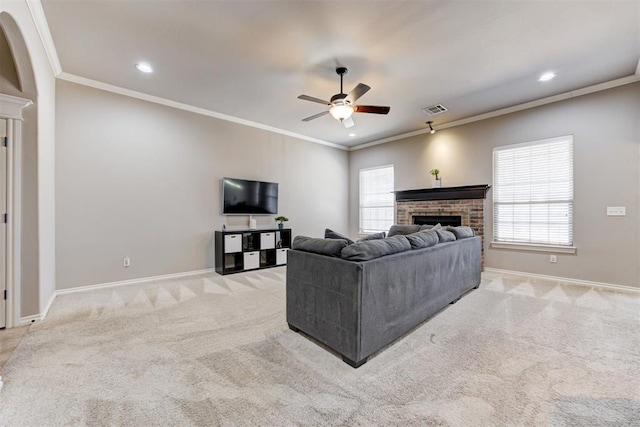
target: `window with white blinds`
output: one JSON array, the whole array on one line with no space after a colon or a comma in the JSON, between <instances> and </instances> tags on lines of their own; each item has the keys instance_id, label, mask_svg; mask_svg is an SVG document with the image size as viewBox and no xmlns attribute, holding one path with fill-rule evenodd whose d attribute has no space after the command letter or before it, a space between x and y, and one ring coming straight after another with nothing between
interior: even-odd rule
<instances>
[{"instance_id":1,"label":"window with white blinds","mask_svg":"<svg viewBox=\"0 0 640 427\"><path fill-rule=\"evenodd\" d=\"M394 221L394 169L393 165L360 170L359 185L359 227L361 233L372 233L389 230Z\"/></svg>"},{"instance_id":2,"label":"window with white blinds","mask_svg":"<svg viewBox=\"0 0 640 427\"><path fill-rule=\"evenodd\" d=\"M573 136L566 136L545 140L494 148L493 153L493 182L494 238L495 242L567 246L573 246Z\"/></svg>"}]
</instances>

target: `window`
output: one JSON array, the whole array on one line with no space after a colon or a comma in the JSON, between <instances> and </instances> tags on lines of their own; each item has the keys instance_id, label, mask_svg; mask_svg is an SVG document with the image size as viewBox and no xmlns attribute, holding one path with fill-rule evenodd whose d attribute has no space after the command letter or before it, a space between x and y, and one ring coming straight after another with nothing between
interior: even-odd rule
<instances>
[{"instance_id":1,"label":"window","mask_svg":"<svg viewBox=\"0 0 640 427\"><path fill-rule=\"evenodd\" d=\"M565 246L569 247L573 245L573 136L566 136L551 139L495 148L493 152L493 198L494 220L494 241L498 243L514 243L540 245Z\"/></svg>"},{"instance_id":2,"label":"window","mask_svg":"<svg viewBox=\"0 0 640 427\"><path fill-rule=\"evenodd\" d=\"M393 165L360 170L359 185L360 192L359 201L359 221L361 233L372 233L389 230L394 221L394 169Z\"/></svg>"}]
</instances>

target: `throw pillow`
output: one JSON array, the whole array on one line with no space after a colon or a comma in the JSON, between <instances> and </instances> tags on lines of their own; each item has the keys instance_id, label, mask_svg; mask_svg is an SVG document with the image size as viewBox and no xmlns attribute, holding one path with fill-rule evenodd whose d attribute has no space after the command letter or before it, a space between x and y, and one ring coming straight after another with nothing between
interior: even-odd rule
<instances>
[{"instance_id":1,"label":"throw pillow","mask_svg":"<svg viewBox=\"0 0 640 427\"><path fill-rule=\"evenodd\" d=\"M296 236L293 241L292 245L292 249L335 257L340 257L342 249L348 246L347 240L341 239L327 239L315 238L304 236Z\"/></svg>"},{"instance_id":2,"label":"throw pillow","mask_svg":"<svg viewBox=\"0 0 640 427\"><path fill-rule=\"evenodd\" d=\"M359 239L358 242L360 242L370 240L384 239L385 237L385 232L380 232L378 233L370 234Z\"/></svg>"},{"instance_id":3,"label":"throw pillow","mask_svg":"<svg viewBox=\"0 0 640 427\"><path fill-rule=\"evenodd\" d=\"M411 249L411 245L405 235L397 235L385 239L371 240L355 243L342 249L341 256L344 259L354 261L366 261L388 255L406 251Z\"/></svg>"},{"instance_id":4,"label":"throw pillow","mask_svg":"<svg viewBox=\"0 0 640 427\"><path fill-rule=\"evenodd\" d=\"M457 227L447 227L446 230L451 232L455 235L457 240L463 239L466 238L474 237L475 234L473 229L471 227L465 226L459 226Z\"/></svg>"},{"instance_id":5,"label":"throw pillow","mask_svg":"<svg viewBox=\"0 0 640 427\"><path fill-rule=\"evenodd\" d=\"M408 235L406 237L409 241L411 245L412 249L419 249L429 247L435 245L439 242L439 238L437 232L434 230L425 230L419 232Z\"/></svg>"},{"instance_id":6,"label":"throw pillow","mask_svg":"<svg viewBox=\"0 0 640 427\"><path fill-rule=\"evenodd\" d=\"M443 228L439 222L438 224L434 225L427 224L423 225L420 226L420 231L436 229Z\"/></svg>"},{"instance_id":7,"label":"throw pillow","mask_svg":"<svg viewBox=\"0 0 640 427\"><path fill-rule=\"evenodd\" d=\"M414 233L420 231L420 225L392 225L386 237L392 237L396 235L406 235Z\"/></svg>"},{"instance_id":8,"label":"throw pillow","mask_svg":"<svg viewBox=\"0 0 640 427\"><path fill-rule=\"evenodd\" d=\"M325 229L324 237L327 239L341 239L346 240L348 244L352 244L355 242L354 241L347 237L339 233L327 228L328 229Z\"/></svg>"},{"instance_id":9,"label":"throw pillow","mask_svg":"<svg viewBox=\"0 0 640 427\"><path fill-rule=\"evenodd\" d=\"M439 241L440 243L447 242L455 241L457 236L453 233L444 229L436 229L434 230L438 235Z\"/></svg>"}]
</instances>

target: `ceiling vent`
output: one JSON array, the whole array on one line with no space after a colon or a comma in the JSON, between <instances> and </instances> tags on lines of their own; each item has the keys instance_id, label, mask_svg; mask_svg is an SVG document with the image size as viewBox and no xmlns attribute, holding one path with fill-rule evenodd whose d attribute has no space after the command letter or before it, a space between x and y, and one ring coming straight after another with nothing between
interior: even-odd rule
<instances>
[{"instance_id":1,"label":"ceiling vent","mask_svg":"<svg viewBox=\"0 0 640 427\"><path fill-rule=\"evenodd\" d=\"M447 108L445 107L441 104L437 104L432 106L422 109L427 115L431 116L439 114L447 111Z\"/></svg>"}]
</instances>

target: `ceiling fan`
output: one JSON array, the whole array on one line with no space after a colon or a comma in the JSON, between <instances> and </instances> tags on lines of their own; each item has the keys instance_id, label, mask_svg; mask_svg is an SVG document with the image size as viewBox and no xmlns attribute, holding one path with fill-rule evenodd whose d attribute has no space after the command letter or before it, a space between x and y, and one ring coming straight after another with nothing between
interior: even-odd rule
<instances>
[{"instance_id":1,"label":"ceiling fan","mask_svg":"<svg viewBox=\"0 0 640 427\"><path fill-rule=\"evenodd\" d=\"M340 93L335 95L328 101L306 95L301 95L297 97L300 99L315 102L329 106L328 110L303 119L301 121L309 121L330 113L336 119L342 122L346 129L353 126L354 122L351 116L353 112L361 113L388 114L391 107L385 106L355 105L355 102L362 96L371 89L368 85L360 83L348 94L343 93L343 76L349 71L344 67L337 67L336 72L340 77Z\"/></svg>"}]
</instances>

